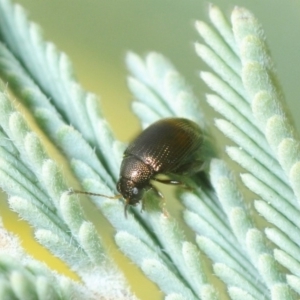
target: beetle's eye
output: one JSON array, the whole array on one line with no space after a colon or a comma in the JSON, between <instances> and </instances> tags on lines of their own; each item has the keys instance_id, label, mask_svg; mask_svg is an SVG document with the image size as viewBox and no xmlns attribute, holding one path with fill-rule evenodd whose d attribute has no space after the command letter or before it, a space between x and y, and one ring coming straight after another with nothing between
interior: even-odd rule
<instances>
[{"instance_id":1,"label":"beetle's eye","mask_svg":"<svg viewBox=\"0 0 300 300\"><path fill-rule=\"evenodd\" d=\"M138 190L135 186L132 190L132 193L136 195L137 193L138 195Z\"/></svg>"}]
</instances>

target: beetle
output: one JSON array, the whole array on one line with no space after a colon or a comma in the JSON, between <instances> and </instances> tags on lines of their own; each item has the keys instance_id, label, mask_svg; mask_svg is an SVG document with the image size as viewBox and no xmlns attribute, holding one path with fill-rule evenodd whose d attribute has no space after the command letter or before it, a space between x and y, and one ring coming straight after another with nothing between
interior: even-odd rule
<instances>
[{"instance_id":1,"label":"beetle","mask_svg":"<svg viewBox=\"0 0 300 300\"><path fill-rule=\"evenodd\" d=\"M129 205L135 205L142 201L142 210L143 208L143 195L145 191L152 189L159 196L163 198L162 194L151 184L152 180L165 184L184 185L180 181L172 179L161 179L157 176L163 174L170 178L175 175L183 175L196 173L201 170L203 163L201 155L201 151L203 144L203 134L199 126L193 121L183 118L167 118L159 120L148 127L137 136L129 145L124 153L120 169L120 176L116 187L120 194L112 197L94 193L75 191L70 193L81 193L105 197L114 199L121 198L125 199L124 211L126 216L127 209Z\"/></svg>"}]
</instances>

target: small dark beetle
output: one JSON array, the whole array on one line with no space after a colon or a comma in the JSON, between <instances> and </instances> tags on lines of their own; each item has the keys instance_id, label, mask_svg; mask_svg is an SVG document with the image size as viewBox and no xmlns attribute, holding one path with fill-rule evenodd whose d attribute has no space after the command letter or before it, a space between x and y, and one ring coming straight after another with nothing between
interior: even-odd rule
<instances>
[{"instance_id":1,"label":"small dark beetle","mask_svg":"<svg viewBox=\"0 0 300 300\"><path fill-rule=\"evenodd\" d=\"M117 185L117 189L120 194L110 198L119 198L123 197L125 200L125 216L128 205L135 205L143 199L143 195L146 190L153 189L160 197L164 197L149 181L154 180L166 184L172 184L179 185L182 183L176 180L160 179L155 176L160 174L164 174L171 177L173 173L177 175L191 174L201 170L202 165L201 154L201 149L203 141L203 136L201 130L197 124L190 120L182 118L166 118L155 122L139 134L129 145L125 151L120 170L120 177ZM100 196L106 196L97 194Z\"/></svg>"}]
</instances>

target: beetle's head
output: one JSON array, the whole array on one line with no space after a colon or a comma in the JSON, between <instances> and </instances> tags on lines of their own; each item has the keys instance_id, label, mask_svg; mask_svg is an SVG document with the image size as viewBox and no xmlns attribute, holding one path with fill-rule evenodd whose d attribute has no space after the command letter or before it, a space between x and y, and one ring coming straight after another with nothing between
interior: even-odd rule
<instances>
[{"instance_id":1,"label":"beetle's head","mask_svg":"<svg viewBox=\"0 0 300 300\"><path fill-rule=\"evenodd\" d=\"M117 189L118 191L123 197L126 201L125 206L125 213L126 215L126 210L128 205L133 205L133 206L139 203L142 199L145 187L143 185L139 185L133 181L129 179L122 177L118 181L117 185Z\"/></svg>"}]
</instances>

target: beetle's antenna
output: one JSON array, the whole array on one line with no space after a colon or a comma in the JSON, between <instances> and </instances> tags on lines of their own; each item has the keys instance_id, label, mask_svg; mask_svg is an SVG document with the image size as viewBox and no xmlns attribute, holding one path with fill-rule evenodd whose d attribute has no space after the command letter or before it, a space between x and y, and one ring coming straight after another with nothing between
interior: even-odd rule
<instances>
[{"instance_id":1,"label":"beetle's antenna","mask_svg":"<svg viewBox=\"0 0 300 300\"><path fill-rule=\"evenodd\" d=\"M120 194L113 196L109 196L101 194L88 192L76 190L70 190L69 192L68 190L68 195L79 194L83 194L93 196L97 196L106 198L111 199L117 199L122 198L122 195Z\"/></svg>"}]
</instances>

